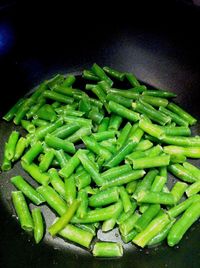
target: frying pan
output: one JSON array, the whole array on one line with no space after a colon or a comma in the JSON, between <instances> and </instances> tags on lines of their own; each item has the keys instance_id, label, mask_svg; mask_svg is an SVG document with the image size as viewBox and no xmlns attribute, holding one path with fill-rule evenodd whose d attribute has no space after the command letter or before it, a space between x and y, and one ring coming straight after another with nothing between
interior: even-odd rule
<instances>
[{"instance_id":1,"label":"frying pan","mask_svg":"<svg viewBox=\"0 0 200 268\"><path fill-rule=\"evenodd\" d=\"M62 6L56 2L47 8L30 1L24 6L14 1L5 1L0 11L0 66L1 70L0 91L0 117L4 114L18 99L43 80L56 73L71 73L78 74L85 68L90 68L95 61L101 66L106 65L124 71L134 72L141 81L157 88L172 90L178 94L176 101L200 120L199 98L200 71L200 44L199 40L200 10L189 1L163 1L158 5L148 4L135 4L133 9L125 2L117 9L109 10L103 2L97 8L89 9L80 7L78 13L76 6ZM95 258L87 251L80 247L57 238L53 240L47 235L41 244L35 245L32 237L21 230L15 217L10 198L10 192L13 188L9 182L9 178L16 173L25 175L17 163L12 171L0 174L0 267L112 267L168 267L172 266L181 267L200 267L200 251L199 247L200 235L200 225L197 223L191 228L178 246L170 249L165 243L160 246L141 250L131 245L125 246L124 257L119 259L103 259ZM10 124L0 121L0 162L2 159L3 145L11 130ZM107 240L112 239L116 241L120 239L115 229L112 234L99 237ZM44 211L48 225L52 216L49 209L44 207ZM200 133L200 124L193 129L194 133ZM121 13L126 14L122 20Z\"/></svg>"}]
</instances>

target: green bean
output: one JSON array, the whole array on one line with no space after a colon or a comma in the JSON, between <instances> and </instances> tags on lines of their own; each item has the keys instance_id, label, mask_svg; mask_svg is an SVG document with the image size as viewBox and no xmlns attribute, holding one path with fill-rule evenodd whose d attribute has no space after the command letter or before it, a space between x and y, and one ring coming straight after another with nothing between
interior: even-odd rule
<instances>
[{"instance_id":1,"label":"green bean","mask_svg":"<svg viewBox=\"0 0 200 268\"><path fill-rule=\"evenodd\" d=\"M76 213L77 217L81 218L85 218L83 217L86 216L88 207L88 195L86 191L82 190L78 192L78 196L77 198L80 202L80 204L78 208Z\"/></svg>"},{"instance_id":2,"label":"green bean","mask_svg":"<svg viewBox=\"0 0 200 268\"><path fill-rule=\"evenodd\" d=\"M109 101L108 106L111 111L112 112L122 117L134 122L138 121L140 117L139 114L113 101Z\"/></svg>"},{"instance_id":3,"label":"green bean","mask_svg":"<svg viewBox=\"0 0 200 268\"><path fill-rule=\"evenodd\" d=\"M131 231L126 235L121 234L121 237L124 243L128 243L133 240L133 238L139 233L134 229Z\"/></svg>"},{"instance_id":4,"label":"green bean","mask_svg":"<svg viewBox=\"0 0 200 268\"><path fill-rule=\"evenodd\" d=\"M150 149L153 145L153 143L151 141L147 140L141 140L136 146L134 149L134 151L144 151Z\"/></svg>"},{"instance_id":5,"label":"green bean","mask_svg":"<svg viewBox=\"0 0 200 268\"><path fill-rule=\"evenodd\" d=\"M103 107L103 103L100 101L96 99L90 97L90 100L89 98L91 105L92 105L96 106L101 109Z\"/></svg>"},{"instance_id":6,"label":"green bean","mask_svg":"<svg viewBox=\"0 0 200 268\"><path fill-rule=\"evenodd\" d=\"M35 241L37 244L42 240L44 233L44 227L42 214L40 209L38 208L34 208L32 211L32 216L34 227L34 237Z\"/></svg>"},{"instance_id":7,"label":"green bean","mask_svg":"<svg viewBox=\"0 0 200 268\"><path fill-rule=\"evenodd\" d=\"M182 154L186 156L186 157L195 158L200 158L200 147L185 147L169 145L170 146L165 146L163 149L166 154Z\"/></svg>"},{"instance_id":8,"label":"green bean","mask_svg":"<svg viewBox=\"0 0 200 268\"><path fill-rule=\"evenodd\" d=\"M136 189L138 181L137 183L137 181L133 181L128 183L127 182L126 188L126 192L127 190L128 194L133 194Z\"/></svg>"},{"instance_id":9,"label":"green bean","mask_svg":"<svg viewBox=\"0 0 200 268\"><path fill-rule=\"evenodd\" d=\"M22 161L26 164L31 164L36 157L43 151L43 147L41 142L38 141L38 142L33 145L32 146L24 155L22 158Z\"/></svg>"},{"instance_id":10,"label":"green bean","mask_svg":"<svg viewBox=\"0 0 200 268\"><path fill-rule=\"evenodd\" d=\"M188 126L188 122L183 119L182 117L175 113L169 110L164 107L160 107L159 110L159 111L168 116L171 117L172 120L177 124L181 126L186 126L186 127Z\"/></svg>"},{"instance_id":11,"label":"green bean","mask_svg":"<svg viewBox=\"0 0 200 268\"><path fill-rule=\"evenodd\" d=\"M46 90L43 92L43 96L46 100L46 98L48 99L52 99L50 100L61 102L61 103L72 104L74 100L72 97L69 97L63 94L55 92L55 91Z\"/></svg>"},{"instance_id":12,"label":"green bean","mask_svg":"<svg viewBox=\"0 0 200 268\"><path fill-rule=\"evenodd\" d=\"M76 168L77 168L80 163L80 161L78 157L78 155L79 151L77 151L69 160L66 164L67 165L63 166L59 172L59 173L62 177L67 178L71 176Z\"/></svg>"},{"instance_id":13,"label":"green bean","mask_svg":"<svg viewBox=\"0 0 200 268\"><path fill-rule=\"evenodd\" d=\"M22 155L24 151L27 146L27 142L26 138L22 137L20 137L16 145L14 157L13 157L12 161L17 161Z\"/></svg>"},{"instance_id":14,"label":"green bean","mask_svg":"<svg viewBox=\"0 0 200 268\"><path fill-rule=\"evenodd\" d=\"M178 203L186 190L188 186L186 183L180 182L176 182L171 191L172 194L174 195L176 203Z\"/></svg>"},{"instance_id":15,"label":"green bean","mask_svg":"<svg viewBox=\"0 0 200 268\"><path fill-rule=\"evenodd\" d=\"M187 193L185 194L189 197L192 196L196 194L200 191L200 181L197 181L195 182L188 187L185 192Z\"/></svg>"},{"instance_id":16,"label":"green bean","mask_svg":"<svg viewBox=\"0 0 200 268\"><path fill-rule=\"evenodd\" d=\"M200 201L200 195L194 195L190 197L184 201L177 205L167 211L167 213L171 219L172 219L178 216L183 212L190 206L191 206L192 203L195 203Z\"/></svg>"},{"instance_id":17,"label":"green bean","mask_svg":"<svg viewBox=\"0 0 200 268\"><path fill-rule=\"evenodd\" d=\"M140 97L141 100L152 105L153 106L158 107L162 106L160 107L166 107L168 104L168 100L164 98L157 97L145 95L144 95Z\"/></svg>"},{"instance_id":18,"label":"green bean","mask_svg":"<svg viewBox=\"0 0 200 268\"><path fill-rule=\"evenodd\" d=\"M60 216L64 214L67 210L68 208L66 203L60 196L52 187L48 186L39 186L37 189L37 190L44 198L49 206L53 208Z\"/></svg>"},{"instance_id":19,"label":"green bean","mask_svg":"<svg viewBox=\"0 0 200 268\"><path fill-rule=\"evenodd\" d=\"M135 211L137 207L137 205L136 201L133 200L132 203L132 209L130 210L126 213L123 211L123 206L122 209L123 212L118 216L116 221L118 225L120 225L128 219Z\"/></svg>"},{"instance_id":20,"label":"green bean","mask_svg":"<svg viewBox=\"0 0 200 268\"><path fill-rule=\"evenodd\" d=\"M31 121L35 126L40 127L50 125L50 123L44 120L37 118L35 119L34 119Z\"/></svg>"},{"instance_id":21,"label":"green bean","mask_svg":"<svg viewBox=\"0 0 200 268\"><path fill-rule=\"evenodd\" d=\"M120 212L123 207L121 201L119 201L116 203L111 205L104 208L101 208L94 210L89 211L85 217L81 219L74 216L71 221L73 223L92 223L100 221L104 221L109 219L115 217L115 215L118 215L120 209Z\"/></svg>"},{"instance_id":22,"label":"green bean","mask_svg":"<svg viewBox=\"0 0 200 268\"><path fill-rule=\"evenodd\" d=\"M135 75L131 73L127 73L125 74L127 79L131 85L131 86L136 87L136 86L140 86L140 84Z\"/></svg>"},{"instance_id":23,"label":"green bean","mask_svg":"<svg viewBox=\"0 0 200 268\"><path fill-rule=\"evenodd\" d=\"M196 202L198 203L194 203L190 206L186 210L180 219L176 221L170 230L169 233L167 237L168 244L169 246L173 246L179 243L185 233L191 226L195 221L197 221L200 216L200 202Z\"/></svg>"},{"instance_id":24,"label":"green bean","mask_svg":"<svg viewBox=\"0 0 200 268\"><path fill-rule=\"evenodd\" d=\"M158 192L162 191L163 188L167 181L167 178L162 176L157 175L154 180L151 186L151 191Z\"/></svg>"},{"instance_id":25,"label":"green bean","mask_svg":"<svg viewBox=\"0 0 200 268\"><path fill-rule=\"evenodd\" d=\"M85 79L95 81L99 81L99 77L95 75L92 71L88 70L83 70L82 77Z\"/></svg>"},{"instance_id":26,"label":"green bean","mask_svg":"<svg viewBox=\"0 0 200 268\"><path fill-rule=\"evenodd\" d=\"M144 230L152 220L156 217L160 210L160 205L158 204L153 204L149 206L142 215L142 216L138 218L138 219L135 223L134 228L135 226L136 231L140 232Z\"/></svg>"},{"instance_id":27,"label":"green bean","mask_svg":"<svg viewBox=\"0 0 200 268\"><path fill-rule=\"evenodd\" d=\"M48 170L48 172L50 176L50 182L53 187L59 194L64 200L65 198L65 185L61 178L60 178L56 169L54 168L52 168Z\"/></svg>"},{"instance_id":28,"label":"green bean","mask_svg":"<svg viewBox=\"0 0 200 268\"><path fill-rule=\"evenodd\" d=\"M175 176L180 179L186 182L187 182L191 183L196 181L196 178L181 165L179 164L168 165L168 170Z\"/></svg>"},{"instance_id":29,"label":"green bean","mask_svg":"<svg viewBox=\"0 0 200 268\"><path fill-rule=\"evenodd\" d=\"M43 185L47 185L49 183L49 179L50 179L48 174L46 173L41 173L41 172L39 168L36 164L32 163L33 164L26 164L25 162L21 162L21 164L24 170L29 173L32 178L39 183Z\"/></svg>"},{"instance_id":30,"label":"green bean","mask_svg":"<svg viewBox=\"0 0 200 268\"><path fill-rule=\"evenodd\" d=\"M106 97L106 100L109 101L113 101L126 107L126 108L130 108L132 105L132 100L128 98L121 96L115 93L108 93Z\"/></svg>"},{"instance_id":31,"label":"green bean","mask_svg":"<svg viewBox=\"0 0 200 268\"><path fill-rule=\"evenodd\" d=\"M84 170L82 171L78 174L75 174L75 179L76 185L79 191L89 185L90 185L91 181L91 176Z\"/></svg>"},{"instance_id":32,"label":"green bean","mask_svg":"<svg viewBox=\"0 0 200 268\"><path fill-rule=\"evenodd\" d=\"M75 76L71 74L72 75L68 74L70 75L67 75L65 79L62 84L62 85L66 87L70 87L75 83L76 79L76 77Z\"/></svg>"},{"instance_id":33,"label":"green bean","mask_svg":"<svg viewBox=\"0 0 200 268\"><path fill-rule=\"evenodd\" d=\"M101 132L107 131L109 123L109 119L110 120L108 117L104 117L100 124L98 126L98 130L99 134Z\"/></svg>"},{"instance_id":34,"label":"green bean","mask_svg":"<svg viewBox=\"0 0 200 268\"><path fill-rule=\"evenodd\" d=\"M22 226L20 227L26 231L32 231L34 227L32 218L27 204L23 194L21 191L14 191L11 193L12 199L12 201L18 217L21 225Z\"/></svg>"},{"instance_id":35,"label":"green bean","mask_svg":"<svg viewBox=\"0 0 200 268\"><path fill-rule=\"evenodd\" d=\"M96 141L101 142L101 141L110 139L115 138L116 133L117 132L113 130L109 130L107 131L103 131L92 134L92 136Z\"/></svg>"},{"instance_id":36,"label":"green bean","mask_svg":"<svg viewBox=\"0 0 200 268\"><path fill-rule=\"evenodd\" d=\"M117 202L119 199L119 192L117 187L112 187L112 188L105 190L100 191L96 194L95 194L89 198L89 206L95 207L99 207L111 204Z\"/></svg>"},{"instance_id":37,"label":"green bean","mask_svg":"<svg viewBox=\"0 0 200 268\"><path fill-rule=\"evenodd\" d=\"M50 104L44 104L44 105L40 107L36 114L36 119L38 116L38 118L48 121L53 122L55 121L57 117L56 113Z\"/></svg>"},{"instance_id":38,"label":"green bean","mask_svg":"<svg viewBox=\"0 0 200 268\"><path fill-rule=\"evenodd\" d=\"M87 127L82 127L73 134L66 139L68 142L75 143L78 141L80 141L82 137L87 136L91 134L91 127L87 126L89 127L85 126Z\"/></svg>"},{"instance_id":39,"label":"green bean","mask_svg":"<svg viewBox=\"0 0 200 268\"><path fill-rule=\"evenodd\" d=\"M146 157L137 159L133 159L132 161L133 169L142 169L156 167L165 166L169 165L170 157L169 155L162 155L160 156L150 157Z\"/></svg>"},{"instance_id":40,"label":"green bean","mask_svg":"<svg viewBox=\"0 0 200 268\"><path fill-rule=\"evenodd\" d=\"M85 115L89 113L87 112L89 112L91 108L91 104L89 98L90 97L84 96L83 97L79 102L79 110L85 113Z\"/></svg>"},{"instance_id":41,"label":"green bean","mask_svg":"<svg viewBox=\"0 0 200 268\"><path fill-rule=\"evenodd\" d=\"M188 170L196 179L196 180L200 180L200 169L188 162L184 162L186 163L183 163L184 168Z\"/></svg>"},{"instance_id":42,"label":"green bean","mask_svg":"<svg viewBox=\"0 0 200 268\"><path fill-rule=\"evenodd\" d=\"M191 135L191 131L189 127L183 126L176 127L175 125L175 127L169 126L160 126L161 129L163 129L165 134L171 136L189 136Z\"/></svg>"},{"instance_id":43,"label":"green bean","mask_svg":"<svg viewBox=\"0 0 200 268\"><path fill-rule=\"evenodd\" d=\"M23 97L22 99L21 97L9 110L3 117L4 120L8 122L12 120L14 117L19 108L23 105L24 101Z\"/></svg>"},{"instance_id":44,"label":"green bean","mask_svg":"<svg viewBox=\"0 0 200 268\"><path fill-rule=\"evenodd\" d=\"M165 167L160 167L159 170L159 175L166 178L166 181L168 177L167 174L167 167L163 166Z\"/></svg>"},{"instance_id":45,"label":"green bean","mask_svg":"<svg viewBox=\"0 0 200 268\"><path fill-rule=\"evenodd\" d=\"M126 235L131 231L132 231L135 226L136 223L140 217L140 215L136 212L130 216L127 220L123 222L119 225L120 233L125 236Z\"/></svg>"},{"instance_id":46,"label":"green bean","mask_svg":"<svg viewBox=\"0 0 200 268\"><path fill-rule=\"evenodd\" d=\"M135 244L143 248L144 246L148 244L149 241L159 233L169 224L170 220L166 214L162 214L164 215L159 216L152 220L149 224L143 231L136 235L132 241Z\"/></svg>"},{"instance_id":47,"label":"green bean","mask_svg":"<svg viewBox=\"0 0 200 268\"><path fill-rule=\"evenodd\" d=\"M8 160L12 160L14 156L16 148L16 145L18 141L19 137L19 135L20 135L18 131L12 131L8 139L6 148L5 149L5 155Z\"/></svg>"},{"instance_id":48,"label":"green bean","mask_svg":"<svg viewBox=\"0 0 200 268\"><path fill-rule=\"evenodd\" d=\"M98 186L102 185L104 181L103 179L98 172L94 167L92 162L91 161L88 157L86 153L82 150L79 150L79 152L78 157L82 164L84 168L91 176L94 181Z\"/></svg>"},{"instance_id":49,"label":"green bean","mask_svg":"<svg viewBox=\"0 0 200 268\"><path fill-rule=\"evenodd\" d=\"M42 92L43 94L44 90L48 89L48 84L47 86L48 82L46 81L45 81L41 83L33 93L30 98L31 99L33 99L31 100L35 102L35 103L40 101L42 97Z\"/></svg>"},{"instance_id":50,"label":"green bean","mask_svg":"<svg viewBox=\"0 0 200 268\"><path fill-rule=\"evenodd\" d=\"M68 161L68 160L70 157L68 158L67 152L66 154L62 149L60 150L54 150L54 154L56 159L57 160L59 165L61 168L61 169L65 167Z\"/></svg>"},{"instance_id":51,"label":"green bean","mask_svg":"<svg viewBox=\"0 0 200 268\"><path fill-rule=\"evenodd\" d=\"M158 170L156 169L151 169L151 171L150 169L142 180L141 183L138 183L135 191L134 194L136 194L143 190L150 190L152 184L155 178L158 174Z\"/></svg>"},{"instance_id":52,"label":"green bean","mask_svg":"<svg viewBox=\"0 0 200 268\"><path fill-rule=\"evenodd\" d=\"M146 115L150 119L154 121L159 124L164 125L171 122L171 118L168 116L167 116L154 108L154 107L149 104L145 102L140 99L141 100L134 102L136 103L132 103L132 106L135 111Z\"/></svg>"},{"instance_id":53,"label":"green bean","mask_svg":"<svg viewBox=\"0 0 200 268\"><path fill-rule=\"evenodd\" d=\"M102 103L106 102L106 95L102 89L99 85L95 85L95 87L92 87L91 91L95 94Z\"/></svg>"},{"instance_id":54,"label":"green bean","mask_svg":"<svg viewBox=\"0 0 200 268\"><path fill-rule=\"evenodd\" d=\"M4 154L3 155L3 159L1 167L2 172L3 171L7 171L11 169L12 167L12 165L11 160L8 159L5 154L7 147L7 143L5 143Z\"/></svg>"},{"instance_id":55,"label":"green bean","mask_svg":"<svg viewBox=\"0 0 200 268\"><path fill-rule=\"evenodd\" d=\"M67 224L59 233L60 236L65 238L71 241L81 245L87 248L89 248L94 235L92 233L79 228L71 224Z\"/></svg>"},{"instance_id":56,"label":"green bean","mask_svg":"<svg viewBox=\"0 0 200 268\"><path fill-rule=\"evenodd\" d=\"M104 166L107 168L111 168L116 166L122 162L126 156L126 155L130 154L135 146L136 146L137 142L130 140L128 140L116 153L112 155L112 157L105 162Z\"/></svg>"},{"instance_id":57,"label":"green bean","mask_svg":"<svg viewBox=\"0 0 200 268\"><path fill-rule=\"evenodd\" d=\"M100 146L101 145L111 152L111 154L115 154L117 151L117 149L115 143L116 142L112 142L116 140L114 139L110 139L108 140L107 140L100 142Z\"/></svg>"},{"instance_id":58,"label":"green bean","mask_svg":"<svg viewBox=\"0 0 200 268\"><path fill-rule=\"evenodd\" d=\"M161 232L160 232L149 241L147 245L150 246L157 245L163 241L167 236L169 232L176 220L174 219L172 220L171 220Z\"/></svg>"},{"instance_id":59,"label":"green bean","mask_svg":"<svg viewBox=\"0 0 200 268\"><path fill-rule=\"evenodd\" d=\"M119 189L120 198L121 198L123 206L125 212L127 212L132 209L132 204L129 196L125 188L123 187L125 186L120 186Z\"/></svg>"},{"instance_id":60,"label":"green bean","mask_svg":"<svg viewBox=\"0 0 200 268\"><path fill-rule=\"evenodd\" d=\"M123 120L124 119L120 116L115 114L111 114L110 120L109 121L108 130L113 130L117 131L119 128Z\"/></svg>"},{"instance_id":61,"label":"green bean","mask_svg":"<svg viewBox=\"0 0 200 268\"><path fill-rule=\"evenodd\" d=\"M101 67L95 63L93 64L91 69L94 74L98 77L100 78L98 79L105 81L111 86L113 85L113 81L109 78Z\"/></svg>"},{"instance_id":62,"label":"green bean","mask_svg":"<svg viewBox=\"0 0 200 268\"><path fill-rule=\"evenodd\" d=\"M110 76L118 80L123 81L125 77L125 73L119 72L119 71L106 66L102 68L104 69L103 70Z\"/></svg>"},{"instance_id":63,"label":"green bean","mask_svg":"<svg viewBox=\"0 0 200 268\"><path fill-rule=\"evenodd\" d=\"M138 202L145 203L158 204L173 205L175 204L175 200L174 196L170 193L158 192L149 191L141 190L139 193L135 194L133 194L133 196L137 201Z\"/></svg>"},{"instance_id":64,"label":"green bean","mask_svg":"<svg viewBox=\"0 0 200 268\"><path fill-rule=\"evenodd\" d=\"M177 96L176 94L168 91L160 90L147 90L143 92L143 95L158 97L165 98L172 98Z\"/></svg>"},{"instance_id":65,"label":"green bean","mask_svg":"<svg viewBox=\"0 0 200 268\"><path fill-rule=\"evenodd\" d=\"M64 80L64 76L60 74L57 74L50 79L46 81L47 86L51 89L56 85L58 84L62 84Z\"/></svg>"},{"instance_id":66,"label":"green bean","mask_svg":"<svg viewBox=\"0 0 200 268\"><path fill-rule=\"evenodd\" d=\"M96 234L96 228L94 223L90 223L92 224L76 224L76 228L77 227L92 234L94 237Z\"/></svg>"},{"instance_id":67,"label":"green bean","mask_svg":"<svg viewBox=\"0 0 200 268\"><path fill-rule=\"evenodd\" d=\"M48 170L53 160L54 156L54 150L51 149L49 150L45 153L43 158L39 164L39 167L42 172L44 172Z\"/></svg>"},{"instance_id":68,"label":"green bean","mask_svg":"<svg viewBox=\"0 0 200 268\"><path fill-rule=\"evenodd\" d=\"M14 176L16 177L12 177L11 180L12 184L19 190L34 203L34 204L39 205L44 202L45 202L45 200L30 184L23 179L23 177L19 176Z\"/></svg>"},{"instance_id":69,"label":"green bean","mask_svg":"<svg viewBox=\"0 0 200 268\"><path fill-rule=\"evenodd\" d=\"M152 136L156 138L162 139L163 135L164 137L164 132L163 130L159 128L160 127L156 125L146 121L145 119L141 119L139 122L139 126L143 131Z\"/></svg>"},{"instance_id":70,"label":"green bean","mask_svg":"<svg viewBox=\"0 0 200 268\"><path fill-rule=\"evenodd\" d=\"M186 146L191 147L200 147L200 138L192 137L175 136L171 136L165 135L162 137L162 141L165 143L174 145L188 147Z\"/></svg>"},{"instance_id":71,"label":"green bean","mask_svg":"<svg viewBox=\"0 0 200 268\"><path fill-rule=\"evenodd\" d=\"M122 212L123 211L123 207L121 207L121 211L119 208L118 212L114 215L115 216L103 222L102 227L102 232L106 232L110 231L114 228L117 221L117 219Z\"/></svg>"},{"instance_id":72,"label":"green bean","mask_svg":"<svg viewBox=\"0 0 200 268\"><path fill-rule=\"evenodd\" d=\"M126 124L120 132L119 137L117 141L117 148L120 149L125 143L130 133L132 126L128 121Z\"/></svg>"},{"instance_id":73,"label":"green bean","mask_svg":"<svg viewBox=\"0 0 200 268\"><path fill-rule=\"evenodd\" d=\"M137 100L139 97L140 96L138 92L134 90L135 88L130 90L118 89L110 88L108 92L108 93L113 94L126 98L126 99Z\"/></svg>"},{"instance_id":74,"label":"green bean","mask_svg":"<svg viewBox=\"0 0 200 268\"><path fill-rule=\"evenodd\" d=\"M52 89L54 92L64 95L72 97L73 96L73 92L74 92L72 88L67 86L64 86L63 84L61 85L55 85ZM56 101L60 102L59 100Z\"/></svg>"},{"instance_id":75,"label":"green bean","mask_svg":"<svg viewBox=\"0 0 200 268\"><path fill-rule=\"evenodd\" d=\"M144 132L138 125L140 124L136 123L132 128L129 134L129 140L131 140L137 143L137 145L140 141L144 133Z\"/></svg>"},{"instance_id":76,"label":"green bean","mask_svg":"<svg viewBox=\"0 0 200 268\"><path fill-rule=\"evenodd\" d=\"M143 177L145 173L145 171L143 170L138 170L134 171L130 171L125 173L124 175L120 175L120 176L110 180L104 182L101 188L102 190L105 189L116 186L120 186L128 183L132 181L137 180Z\"/></svg>"},{"instance_id":77,"label":"green bean","mask_svg":"<svg viewBox=\"0 0 200 268\"><path fill-rule=\"evenodd\" d=\"M53 123L49 124L45 126L41 129L37 129L35 132L35 135L36 139L40 140L44 138L47 134L49 134L55 130L59 127L62 126L63 122L63 119L59 118L61 119L59 119Z\"/></svg>"},{"instance_id":78,"label":"green bean","mask_svg":"<svg viewBox=\"0 0 200 268\"><path fill-rule=\"evenodd\" d=\"M65 178L65 198L67 202L68 205L71 205L76 198L77 194L76 188L75 179L74 175L72 175L68 178Z\"/></svg>"},{"instance_id":79,"label":"green bean","mask_svg":"<svg viewBox=\"0 0 200 268\"><path fill-rule=\"evenodd\" d=\"M93 248L92 252L93 256L98 257L119 257L123 256L123 248L121 244L116 242L96 242Z\"/></svg>"},{"instance_id":80,"label":"green bean","mask_svg":"<svg viewBox=\"0 0 200 268\"><path fill-rule=\"evenodd\" d=\"M161 154L163 151L162 147L159 145L157 145L145 151L135 151L134 149L134 152L126 156L126 158L127 162L131 164L132 162L132 160L142 158L151 157L155 157Z\"/></svg>"},{"instance_id":81,"label":"green bean","mask_svg":"<svg viewBox=\"0 0 200 268\"><path fill-rule=\"evenodd\" d=\"M33 124L29 121L25 120L21 120L21 124L24 129L28 131L26 132L33 133L35 132L35 125Z\"/></svg>"},{"instance_id":82,"label":"green bean","mask_svg":"<svg viewBox=\"0 0 200 268\"><path fill-rule=\"evenodd\" d=\"M100 156L104 159L107 160L110 158L111 158L111 154L108 150L103 147L91 136L86 136L82 138L82 140L88 149Z\"/></svg>"},{"instance_id":83,"label":"green bean","mask_svg":"<svg viewBox=\"0 0 200 268\"><path fill-rule=\"evenodd\" d=\"M186 160L187 159L186 156L185 156L182 154L173 154L171 155L170 156L170 162L171 164L180 163L184 163Z\"/></svg>"},{"instance_id":84,"label":"green bean","mask_svg":"<svg viewBox=\"0 0 200 268\"><path fill-rule=\"evenodd\" d=\"M45 138L45 142L48 146L58 150L61 149L62 149L66 152L69 153L73 153L71 154L75 153L75 149L74 144L66 140L63 140L54 136L51 134L47 134Z\"/></svg>"},{"instance_id":85,"label":"green bean","mask_svg":"<svg viewBox=\"0 0 200 268\"><path fill-rule=\"evenodd\" d=\"M182 108L174 103L169 103L167 107L169 109L173 112L177 114L187 122L188 122L189 125L194 125L197 121L197 119L195 118L187 112Z\"/></svg>"},{"instance_id":86,"label":"green bean","mask_svg":"<svg viewBox=\"0 0 200 268\"><path fill-rule=\"evenodd\" d=\"M14 124L19 125L21 121L29 110L32 105L33 105L34 101L30 98L29 99L25 99L24 101L17 111L13 120Z\"/></svg>"},{"instance_id":87,"label":"green bean","mask_svg":"<svg viewBox=\"0 0 200 268\"><path fill-rule=\"evenodd\" d=\"M65 213L54 223L48 228L49 233L53 236L54 236L58 233L68 224L75 213L80 204L80 201L76 200L74 200L71 205L70 205Z\"/></svg>"},{"instance_id":88,"label":"green bean","mask_svg":"<svg viewBox=\"0 0 200 268\"><path fill-rule=\"evenodd\" d=\"M67 138L69 136L79 129L81 127L78 124L74 123L70 124L68 124L60 127L56 129L56 130L51 133L52 135L57 137L63 139Z\"/></svg>"},{"instance_id":89,"label":"green bean","mask_svg":"<svg viewBox=\"0 0 200 268\"><path fill-rule=\"evenodd\" d=\"M101 175L104 180L108 180L108 181L118 177L121 175L122 175L127 172L132 170L130 165L126 164L127 165L116 166L118 167L111 168L107 170L102 173L101 174Z\"/></svg>"}]
</instances>

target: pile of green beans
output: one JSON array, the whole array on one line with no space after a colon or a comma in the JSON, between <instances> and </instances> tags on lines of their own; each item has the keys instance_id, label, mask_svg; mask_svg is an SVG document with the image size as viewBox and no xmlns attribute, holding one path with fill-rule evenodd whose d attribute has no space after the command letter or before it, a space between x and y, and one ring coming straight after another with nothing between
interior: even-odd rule
<instances>
[{"instance_id":1,"label":"pile of green beans","mask_svg":"<svg viewBox=\"0 0 200 268\"><path fill-rule=\"evenodd\" d=\"M178 244L188 229L200 216L200 169L190 162L190 158L200 158L200 136L193 137L190 127L197 123L197 119L171 100L177 95L165 90L150 89L144 85L131 73L121 72L106 66L102 68L95 62L91 68L83 71L81 78L82 84L78 89L76 85L77 77L70 74L66 76L58 74L48 80L43 81L32 94L19 100L2 118L6 121L20 126L11 132L6 142L1 167L3 172L10 170L15 162L20 161L22 167L29 177L29 183L26 177L18 174L10 179L16 190L11 193L12 201L21 226L25 231L32 232L37 244L45 237L45 219L39 206L46 204L54 211L55 219L47 229L51 236L59 236L90 250L95 257L119 257L123 255L123 247L121 243L100 241L92 242L99 228L104 232L108 232L118 227L122 239L125 244L131 242L140 247L157 245L166 239L169 246ZM175 178L171 190L169 184L169 173ZM20 135L20 128L24 129L26 134ZM32 187L32 179L38 186ZM124 83L124 88L117 88ZM30 202L34 208L30 209Z\"/></svg>"}]
</instances>

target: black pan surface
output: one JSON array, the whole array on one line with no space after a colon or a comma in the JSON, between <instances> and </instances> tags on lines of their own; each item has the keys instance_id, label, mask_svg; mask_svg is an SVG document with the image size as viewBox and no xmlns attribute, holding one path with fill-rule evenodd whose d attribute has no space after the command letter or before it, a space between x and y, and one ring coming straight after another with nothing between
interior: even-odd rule
<instances>
[{"instance_id":1,"label":"black pan surface","mask_svg":"<svg viewBox=\"0 0 200 268\"><path fill-rule=\"evenodd\" d=\"M197 37L200 24L200 13L197 7L176 1L171 6L163 0L163 6L159 5L158 10L151 9L145 12L150 7L144 6L136 8L137 12L141 12L142 16L138 16L129 10L127 5L122 7L121 12L127 12L127 17L121 20L119 11L114 14L102 8L98 14L95 9L76 15L73 20L78 17L80 21L77 27L69 15L70 6L62 15L62 7L54 6L49 10L40 7L39 13L37 4L25 5L26 13L19 4L12 3L0 10L0 38L2 38L2 26L5 34L7 45L0 47L1 86L0 111L1 117L15 101L43 80L55 73L71 73L78 74L84 68L88 68L95 62L101 65L107 65L123 71L133 71L140 80L155 87L175 91L178 95L176 101L200 120L199 97L200 71L200 43ZM103 259L93 258L89 252L80 247L57 238L53 240L47 235L41 244L35 245L32 237L21 230L15 217L10 198L10 191L15 188L10 184L9 179L14 174L24 174L18 162L10 172L0 174L0 267L112 267L167 267L171 266L182 267L200 267L200 252L199 248L200 234L200 226L197 222L189 231L178 246L170 249L166 244L157 247L140 250L130 244L126 246L123 258L117 259ZM0 162L1 162L4 143L14 125L0 121ZM101 238L120 241L118 234L115 229L112 234L106 235L98 234ZM47 225L51 222L52 215L48 207L43 207ZM200 134L200 123L193 129L193 133Z\"/></svg>"}]
</instances>

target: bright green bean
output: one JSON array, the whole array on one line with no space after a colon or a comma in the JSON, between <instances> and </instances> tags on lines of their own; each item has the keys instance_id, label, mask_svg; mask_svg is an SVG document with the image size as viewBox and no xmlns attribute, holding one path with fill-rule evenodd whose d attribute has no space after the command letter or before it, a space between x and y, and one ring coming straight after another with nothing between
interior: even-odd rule
<instances>
[{"instance_id":1,"label":"bright green bean","mask_svg":"<svg viewBox=\"0 0 200 268\"><path fill-rule=\"evenodd\" d=\"M34 228L33 220L30 213L27 203L22 192L20 191L14 191L11 193L12 199L12 201L18 217L21 225L21 228L25 230L26 231L32 231Z\"/></svg>"},{"instance_id":2,"label":"bright green bean","mask_svg":"<svg viewBox=\"0 0 200 268\"><path fill-rule=\"evenodd\" d=\"M75 213L80 204L80 201L76 200L74 200L71 205L70 205L65 213L54 223L48 228L49 233L53 236L54 236L59 232L68 224Z\"/></svg>"},{"instance_id":3,"label":"bright green bean","mask_svg":"<svg viewBox=\"0 0 200 268\"><path fill-rule=\"evenodd\" d=\"M34 227L34 237L35 241L37 244L42 240L44 233L44 227L42 214L40 209L38 208L34 208L32 211L32 216Z\"/></svg>"},{"instance_id":4,"label":"bright green bean","mask_svg":"<svg viewBox=\"0 0 200 268\"><path fill-rule=\"evenodd\" d=\"M11 183L27 197L31 200L34 204L39 205L44 202L45 202L45 200L30 184L24 180L22 176L16 176L11 178Z\"/></svg>"}]
</instances>

